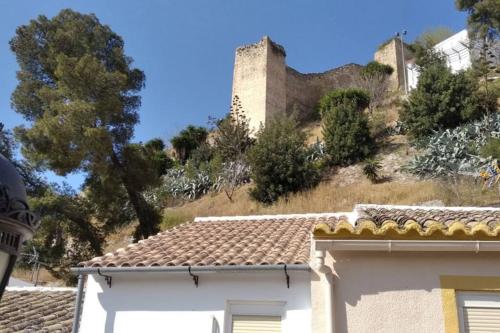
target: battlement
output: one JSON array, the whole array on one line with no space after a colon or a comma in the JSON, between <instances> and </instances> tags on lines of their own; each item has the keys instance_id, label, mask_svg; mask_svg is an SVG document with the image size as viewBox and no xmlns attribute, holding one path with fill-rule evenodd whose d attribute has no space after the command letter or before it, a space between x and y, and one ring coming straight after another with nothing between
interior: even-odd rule
<instances>
[{"instance_id":1,"label":"battlement","mask_svg":"<svg viewBox=\"0 0 500 333\"><path fill-rule=\"evenodd\" d=\"M268 36L264 36L259 42L245 45L241 46L236 49L236 54L240 54L240 55L252 52L259 49L263 49L267 47L267 45L269 45L272 51L282 55L284 57L286 57L286 53L284 47L278 44L271 40Z\"/></svg>"}]
</instances>

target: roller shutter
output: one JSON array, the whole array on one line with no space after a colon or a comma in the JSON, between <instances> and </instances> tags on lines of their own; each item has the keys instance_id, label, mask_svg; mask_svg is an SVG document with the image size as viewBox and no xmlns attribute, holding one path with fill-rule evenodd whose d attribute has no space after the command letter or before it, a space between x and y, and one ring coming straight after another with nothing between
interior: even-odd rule
<instances>
[{"instance_id":1,"label":"roller shutter","mask_svg":"<svg viewBox=\"0 0 500 333\"><path fill-rule=\"evenodd\" d=\"M259 332L266 333L281 333L281 317L277 316L265 316L243 315L233 315L232 320L232 333L255 333Z\"/></svg>"},{"instance_id":2,"label":"roller shutter","mask_svg":"<svg viewBox=\"0 0 500 333\"><path fill-rule=\"evenodd\" d=\"M472 307L466 307L463 309L464 321L464 329L466 333L487 332L500 332L500 308Z\"/></svg>"},{"instance_id":3,"label":"roller shutter","mask_svg":"<svg viewBox=\"0 0 500 333\"><path fill-rule=\"evenodd\" d=\"M500 333L500 293L492 292L458 292L458 301L461 332L466 333Z\"/></svg>"}]
</instances>

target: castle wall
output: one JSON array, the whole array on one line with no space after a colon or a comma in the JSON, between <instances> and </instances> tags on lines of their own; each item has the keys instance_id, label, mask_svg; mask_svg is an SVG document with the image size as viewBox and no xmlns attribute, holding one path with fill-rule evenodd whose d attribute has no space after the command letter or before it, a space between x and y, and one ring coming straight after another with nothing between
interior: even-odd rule
<instances>
[{"instance_id":1,"label":"castle wall","mask_svg":"<svg viewBox=\"0 0 500 333\"><path fill-rule=\"evenodd\" d=\"M405 44L404 52L405 62L403 62L403 58L401 46L401 40L397 38L393 38L390 42L385 45L375 52L374 56L374 60L383 64L390 65L394 70L389 79L389 91L404 90L404 70L406 61L407 61L413 58L413 54Z\"/></svg>"},{"instance_id":2,"label":"castle wall","mask_svg":"<svg viewBox=\"0 0 500 333\"><path fill-rule=\"evenodd\" d=\"M354 64L347 65L321 73L303 74L286 65L285 59L286 55L284 48L273 42L266 36L257 43L241 47L236 50L232 96L237 95L248 120L251 131L255 134L259 128L276 115L286 113L296 113L299 120L304 120L311 116L320 98L329 91L336 89L356 86L357 77L362 66Z\"/></svg>"},{"instance_id":3,"label":"castle wall","mask_svg":"<svg viewBox=\"0 0 500 333\"><path fill-rule=\"evenodd\" d=\"M288 113L296 112L300 120L307 119L315 109L320 98L327 93L335 89L344 88L355 87L357 83L357 77L362 66L355 64L350 64L322 73L303 74L287 66L286 103L286 109Z\"/></svg>"}]
</instances>

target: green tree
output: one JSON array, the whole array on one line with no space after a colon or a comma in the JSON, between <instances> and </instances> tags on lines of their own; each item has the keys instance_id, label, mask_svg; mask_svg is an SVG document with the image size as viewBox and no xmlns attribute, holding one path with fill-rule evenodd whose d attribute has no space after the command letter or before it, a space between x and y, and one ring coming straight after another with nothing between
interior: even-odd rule
<instances>
[{"instance_id":1,"label":"green tree","mask_svg":"<svg viewBox=\"0 0 500 333\"><path fill-rule=\"evenodd\" d=\"M139 118L137 111L141 100L138 93L144 85L145 75L141 70L132 67L132 58L124 54L124 40L106 25L101 24L95 15L85 15L66 9L51 19L41 16L27 24L17 28L16 33L10 44L20 68L17 74L19 83L12 95L12 107L27 120L32 127L20 127L15 130L23 145L22 152L28 159L61 175L77 171L86 173L91 185L101 183L112 184L124 190L139 224L136 235L139 239L157 232L159 221L158 213L146 203L141 193L144 183L141 179L150 179L154 169L136 170L135 165L143 163L130 160L129 156L135 148L129 148L135 125ZM100 198L103 202L114 198Z\"/></svg>"},{"instance_id":2,"label":"green tree","mask_svg":"<svg viewBox=\"0 0 500 333\"><path fill-rule=\"evenodd\" d=\"M464 72L453 74L447 66L442 62L435 62L429 64L422 69L417 86L410 95L408 101L404 105L401 115L401 119L412 136L418 139L430 134L435 130L453 128L464 122L477 118L483 111L478 105L478 97L475 93L477 89L477 83L468 73Z\"/></svg>"},{"instance_id":3,"label":"green tree","mask_svg":"<svg viewBox=\"0 0 500 333\"><path fill-rule=\"evenodd\" d=\"M265 128L261 128L257 134L257 140L254 146L250 149L248 158L251 169L251 178L253 179L255 186L250 192L251 196L258 201L266 203L271 203L275 201L281 196L285 195L313 187L319 180L319 172L317 167L311 162L307 160L307 150L305 144L306 135L298 129L297 121L293 117L280 116L273 119L267 123Z\"/></svg>"},{"instance_id":4,"label":"green tree","mask_svg":"<svg viewBox=\"0 0 500 333\"><path fill-rule=\"evenodd\" d=\"M186 129L182 130L179 134L171 139L171 143L175 151L180 162L183 164L189 159L191 152L197 148L201 145L205 143L208 136L208 131L203 127L189 125Z\"/></svg>"},{"instance_id":5,"label":"green tree","mask_svg":"<svg viewBox=\"0 0 500 333\"><path fill-rule=\"evenodd\" d=\"M373 140L370 135L367 118L364 113L356 109L353 103L346 103L332 107L323 120L323 134L325 142L326 150L333 165L348 165L363 159L371 153L374 147Z\"/></svg>"},{"instance_id":6,"label":"green tree","mask_svg":"<svg viewBox=\"0 0 500 333\"><path fill-rule=\"evenodd\" d=\"M241 158L251 146L253 142L250 136L249 124L243 111L238 96L235 96L228 116L221 120L213 121L216 128L216 134L214 140L215 149L225 162L229 162L243 159Z\"/></svg>"},{"instance_id":7,"label":"green tree","mask_svg":"<svg viewBox=\"0 0 500 333\"><path fill-rule=\"evenodd\" d=\"M149 158L152 163L154 168L156 171L158 176L162 176L166 173L168 169L172 168L174 164L173 160L170 158L165 150L165 144L162 139L158 138L150 140L144 144L145 152L146 157Z\"/></svg>"},{"instance_id":8,"label":"green tree","mask_svg":"<svg viewBox=\"0 0 500 333\"><path fill-rule=\"evenodd\" d=\"M334 90L326 94L320 99L318 107L319 112L322 118L334 107L344 104L348 103L352 104L354 108L358 110L362 110L368 107L370 102L370 97L368 93L364 90L356 88L348 88L346 89L340 89Z\"/></svg>"},{"instance_id":9,"label":"green tree","mask_svg":"<svg viewBox=\"0 0 500 333\"><path fill-rule=\"evenodd\" d=\"M393 69L391 66L374 61L371 61L361 70L359 78L359 85L369 94L369 100L368 107L371 114L383 103L387 95L389 81L389 77L392 73Z\"/></svg>"},{"instance_id":10,"label":"green tree","mask_svg":"<svg viewBox=\"0 0 500 333\"><path fill-rule=\"evenodd\" d=\"M33 209L39 212L41 219L40 226L29 246L34 246L40 253L40 260L44 263L44 267L55 277L63 280L68 284L75 283L76 277L71 273L70 268L75 266L80 262L102 254L103 235L92 221L93 211L91 206L84 196L80 196L67 187L51 187L46 190L43 195L31 198L30 201Z\"/></svg>"},{"instance_id":11,"label":"green tree","mask_svg":"<svg viewBox=\"0 0 500 333\"><path fill-rule=\"evenodd\" d=\"M500 55L498 51L500 40L500 4L498 0L456 0L455 3L458 10L468 12L467 26L470 43L469 48L471 51L473 72L477 78L481 80L480 94L483 102L482 107L486 109L490 112L489 105L493 101L499 99L500 91L494 85L491 89L489 82L491 76L497 76L500 72ZM498 108L495 104L495 110Z\"/></svg>"},{"instance_id":12,"label":"green tree","mask_svg":"<svg viewBox=\"0 0 500 333\"><path fill-rule=\"evenodd\" d=\"M498 38L500 31L500 6L497 0L456 0L455 3L458 10L465 11L469 14L467 22L468 22L468 29L470 37L482 39L486 37L493 38Z\"/></svg>"},{"instance_id":13,"label":"green tree","mask_svg":"<svg viewBox=\"0 0 500 333\"><path fill-rule=\"evenodd\" d=\"M14 152L18 148L18 144L10 131L6 129L0 121L0 154L1 154L13 163L22 178L29 196L41 195L46 189L47 185L40 176L35 166L34 166L23 159L16 159Z\"/></svg>"}]
</instances>

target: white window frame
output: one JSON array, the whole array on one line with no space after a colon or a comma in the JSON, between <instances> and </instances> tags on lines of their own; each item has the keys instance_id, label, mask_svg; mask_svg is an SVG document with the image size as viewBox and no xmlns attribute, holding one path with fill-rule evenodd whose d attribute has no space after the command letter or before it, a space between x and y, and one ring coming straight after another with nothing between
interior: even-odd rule
<instances>
[{"instance_id":1,"label":"white window frame","mask_svg":"<svg viewBox=\"0 0 500 333\"><path fill-rule=\"evenodd\" d=\"M464 322L464 307L471 307L494 308L500 308L500 292L491 292L487 291L483 292L479 292L457 291L457 297L458 311L459 317L460 331L461 333L465 332Z\"/></svg>"},{"instance_id":2,"label":"white window frame","mask_svg":"<svg viewBox=\"0 0 500 333\"><path fill-rule=\"evenodd\" d=\"M277 316L281 317L281 324L285 320L286 314L285 305L286 307L286 301L263 301L241 300L227 300L224 318L224 333L231 333L232 327L232 319L233 315Z\"/></svg>"}]
</instances>

